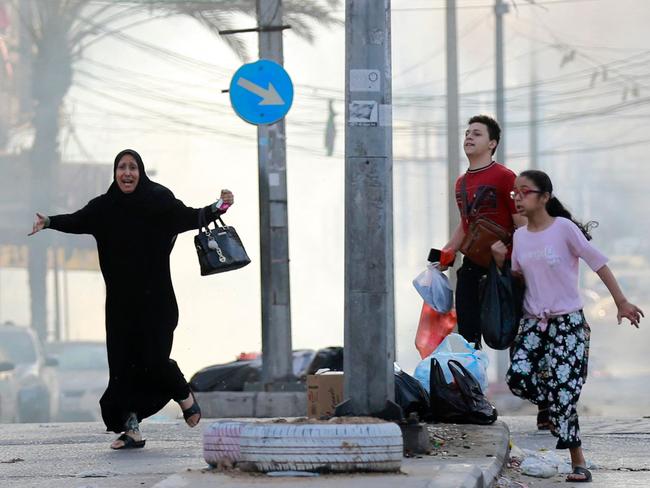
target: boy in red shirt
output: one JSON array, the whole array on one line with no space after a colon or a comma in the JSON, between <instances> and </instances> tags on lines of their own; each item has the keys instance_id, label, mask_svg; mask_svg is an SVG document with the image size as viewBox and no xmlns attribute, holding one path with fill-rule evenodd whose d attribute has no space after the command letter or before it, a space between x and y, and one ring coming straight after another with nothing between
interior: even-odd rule
<instances>
[{"instance_id":1,"label":"boy in red shirt","mask_svg":"<svg viewBox=\"0 0 650 488\"><path fill-rule=\"evenodd\" d=\"M510 197L516 175L503 165L495 162L492 158L500 139L501 130L496 120L486 115L476 115L469 120L464 142L464 150L469 162L469 167L464 175L460 176L455 185L456 199L460 213L461 221L444 249L452 251L454 255L458 251L471 223L479 217L487 218L512 234L515 228L526 223L525 219L517 214L513 201ZM464 257L462 265L457 273L456 306L459 333L469 342L474 342L478 349L481 345L480 318L479 279L487 273L487 269Z\"/></svg>"}]
</instances>

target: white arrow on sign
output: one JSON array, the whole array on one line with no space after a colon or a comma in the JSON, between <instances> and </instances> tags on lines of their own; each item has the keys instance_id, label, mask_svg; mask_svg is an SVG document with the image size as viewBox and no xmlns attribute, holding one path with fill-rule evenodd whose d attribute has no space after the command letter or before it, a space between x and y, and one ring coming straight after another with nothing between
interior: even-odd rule
<instances>
[{"instance_id":1,"label":"white arrow on sign","mask_svg":"<svg viewBox=\"0 0 650 488\"><path fill-rule=\"evenodd\" d=\"M237 81L237 85L261 97L262 101L258 105L284 105L285 102L278 93L274 86L269 81L268 90L254 83L247 79L240 77Z\"/></svg>"}]
</instances>

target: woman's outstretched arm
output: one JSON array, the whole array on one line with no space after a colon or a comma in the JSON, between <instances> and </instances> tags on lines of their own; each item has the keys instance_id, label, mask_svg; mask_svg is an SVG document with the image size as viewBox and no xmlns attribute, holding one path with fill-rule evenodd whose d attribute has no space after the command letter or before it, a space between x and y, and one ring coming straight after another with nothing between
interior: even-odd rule
<instances>
[{"instance_id":1,"label":"woman's outstretched arm","mask_svg":"<svg viewBox=\"0 0 650 488\"><path fill-rule=\"evenodd\" d=\"M71 214L64 214L52 216L46 216L40 213L36 213L36 216L30 236L46 228L50 228L56 230L67 233L78 234L94 234L96 220L93 209L93 203L92 201L83 208Z\"/></svg>"}]
</instances>

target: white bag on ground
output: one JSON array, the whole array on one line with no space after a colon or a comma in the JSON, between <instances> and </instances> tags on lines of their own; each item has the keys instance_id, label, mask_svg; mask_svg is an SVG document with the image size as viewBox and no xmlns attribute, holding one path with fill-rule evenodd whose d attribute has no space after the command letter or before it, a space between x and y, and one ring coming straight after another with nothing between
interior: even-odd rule
<instances>
[{"instance_id":1,"label":"white bag on ground","mask_svg":"<svg viewBox=\"0 0 650 488\"><path fill-rule=\"evenodd\" d=\"M413 285L425 302L439 313L446 313L450 311L453 306L453 291L449 284L448 278L438 268L439 263L428 263L426 269L413 280Z\"/></svg>"},{"instance_id":2,"label":"white bag on ground","mask_svg":"<svg viewBox=\"0 0 650 488\"><path fill-rule=\"evenodd\" d=\"M448 366L447 362L451 359L457 360L473 375L480 385L483 393L487 391L488 384L487 373L487 369L489 362L487 355L484 351L476 349L459 334L453 333L448 335L428 357L422 360L416 368L413 375L424 387L430 393L430 367L432 358L436 358L441 366L448 384L452 382L453 378Z\"/></svg>"}]
</instances>

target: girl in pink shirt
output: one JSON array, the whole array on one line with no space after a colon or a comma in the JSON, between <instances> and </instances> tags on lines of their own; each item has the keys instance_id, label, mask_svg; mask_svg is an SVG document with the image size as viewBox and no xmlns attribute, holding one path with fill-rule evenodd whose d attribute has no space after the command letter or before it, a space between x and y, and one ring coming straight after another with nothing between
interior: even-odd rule
<instances>
[{"instance_id":1,"label":"girl in pink shirt","mask_svg":"<svg viewBox=\"0 0 650 488\"><path fill-rule=\"evenodd\" d=\"M522 274L526 284L524 300L524 314L517 336L511 349L511 365L505 379L513 393L538 405L538 429L548 428L558 438L557 449L570 449L573 471L566 479L571 482L592 481L582 451L576 406L587 374L590 330L582 310L583 306L578 289L578 266L580 257L597 273L612 295L618 310L617 319L627 318L637 328L643 313L639 308L628 302L607 265L607 258L588 242L591 238L588 227L574 220L571 215L554 195L551 180L543 171L530 170L522 172L516 179L512 195L517 212L528 219L527 225L516 230L513 240L512 272ZM492 248L495 260L500 268L505 260L507 248L499 241Z\"/></svg>"}]
</instances>

